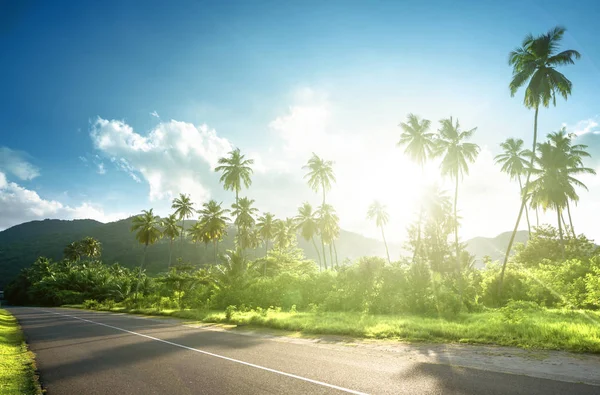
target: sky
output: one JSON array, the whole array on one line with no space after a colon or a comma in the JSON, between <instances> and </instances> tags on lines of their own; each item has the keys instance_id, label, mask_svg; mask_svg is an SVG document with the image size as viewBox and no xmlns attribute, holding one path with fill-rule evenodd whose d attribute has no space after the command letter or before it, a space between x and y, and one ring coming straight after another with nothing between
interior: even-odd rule
<instances>
[{"instance_id":1,"label":"sky","mask_svg":"<svg viewBox=\"0 0 600 395\"><path fill-rule=\"evenodd\" d=\"M230 206L234 194L223 190L214 171L217 160L236 146L255 161L252 186L241 194L254 199L259 210L291 217L305 200L317 207L321 198L306 186L302 167L313 152L333 162L337 180L327 198L338 212L341 228L377 238L380 231L366 217L367 206L376 199L387 205L390 216L387 241L403 242L425 187L436 181L451 192L452 183L439 177L438 162L430 161L423 172L396 146L401 132L398 126L410 112L431 120L434 132L442 118L457 117L464 129L478 128L472 139L482 151L459 186L458 207L462 218L461 239L495 235L513 228L519 205L518 185L500 172L493 159L500 151L499 143L512 136L531 144L534 112L524 107L522 90L512 99L508 87L511 75L507 54L529 33L541 34L556 25L567 26L562 48L577 49L583 56L575 65L560 69L573 83L572 96L539 113L540 137L566 126L595 156L585 164L600 170L600 44L596 38L600 4L596 0L565 3L561 1L478 1L264 1L190 2L124 1L82 2L0 1L0 230L26 221L49 218L91 218L105 222L125 218L152 207L160 216L168 215L172 198L182 192L190 194L197 207L211 198ZM600 209L600 176L581 177L588 187L573 210L575 230L599 240L600 232L594 220ZM554 214L549 212L540 219L554 223Z\"/></svg>"}]
</instances>

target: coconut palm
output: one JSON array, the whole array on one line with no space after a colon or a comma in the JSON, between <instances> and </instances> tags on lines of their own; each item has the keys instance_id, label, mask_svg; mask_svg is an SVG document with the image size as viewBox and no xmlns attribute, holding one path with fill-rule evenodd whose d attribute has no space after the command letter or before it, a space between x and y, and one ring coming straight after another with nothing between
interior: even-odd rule
<instances>
[{"instance_id":1,"label":"coconut palm","mask_svg":"<svg viewBox=\"0 0 600 395\"><path fill-rule=\"evenodd\" d=\"M273 240L274 236L274 227L275 217L272 213L266 212L259 218L256 225L261 238L265 244L265 256L268 252L269 248L269 241Z\"/></svg>"},{"instance_id":2,"label":"coconut palm","mask_svg":"<svg viewBox=\"0 0 600 395\"><path fill-rule=\"evenodd\" d=\"M162 223L163 231L163 235L169 238L170 245L169 246L169 267L171 266L172 258L172 251L174 239L180 235L182 231L182 227L178 225L178 218L176 213L172 213L167 218L163 219Z\"/></svg>"},{"instance_id":3,"label":"coconut palm","mask_svg":"<svg viewBox=\"0 0 600 395\"><path fill-rule=\"evenodd\" d=\"M234 223L239 229L249 229L253 227L255 223L254 217L258 211L258 209L252 206L255 201L246 197L243 197L237 202L232 205L233 210L232 213L233 217L235 218Z\"/></svg>"},{"instance_id":4,"label":"coconut palm","mask_svg":"<svg viewBox=\"0 0 600 395\"><path fill-rule=\"evenodd\" d=\"M63 252L66 259L70 261L74 261L75 262L80 260L82 255L82 251L81 244L78 242L72 242L66 246Z\"/></svg>"},{"instance_id":5,"label":"coconut palm","mask_svg":"<svg viewBox=\"0 0 600 395\"><path fill-rule=\"evenodd\" d=\"M407 115L407 121L399 124L403 131L397 146L405 146L404 153L408 156L421 167L421 171L423 174L425 163L432 154L435 144L435 135L429 131L431 122L426 119L421 119L412 113ZM417 241L413 258L414 260L420 247L421 233L421 228L423 213L423 206L421 205L419 212L419 219L417 225Z\"/></svg>"},{"instance_id":6,"label":"coconut palm","mask_svg":"<svg viewBox=\"0 0 600 395\"><path fill-rule=\"evenodd\" d=\"M242 185L248 188L251 184L251 176L253 171L250 165L254 164L254 159L245 159L245 157L238 148L236 148L228 153L228 157L223 157L218 160L219 166L215 168L215 172L221 172L220 182L222 183L225 190L230 190L235 192L236 205L238 203L239 197L239 193L242 189Z\"/></svg>"},{"instance_id":7,"label":"coconut palm","mask_svg":"<svg viewBox=\"0 0 600 395\"><path fill-rule=\"evenodd\" d=\"M317 209L318 223L322 239L329 246L330 257L332 269L333 267L333 261L332 246L335 250L335 240L339 235L340 228L339 225L339 218L336 213L334 207L328 204L324 204ZM336 252L336 267L337 265L337 250ZM325 266L326 270L327 266Z\"/></svg>"},{"instance_id":8,"label":"coconut palm","mask_svg":"<svg viewBox=\"0 0 600 395\"><path fill-rule=\"evenodd\" d=\"M284 220L279 219L274 221L274 229L275 239L274 237L275 246L280 250L284 250L295 244L296 238L296 224L294 219L289 217Z\"/></svg>"},{"instance_id":9,"label":"coconut palm","mask_svg":"<svg viewBox=\"0 0 600 395\"><path fill-rule=\"evenodd\" d=\"M149 210L143 210L141 215L134 217L132 221L131 231L136 233L135 237L138 242L144 245L144 251L142 261L139 268L138 276L138 280L136 284L136 298L138 293L141 276L146 258L148 244L149 245L153 244L161 238L162 234L159 228L160 224L160 217L154 215L153 208Z\"/></svg>"},{"instance_id":10,"label":"coconut palm","mask_svg":"<svg viewBox=\"0 0 600 395\"><path fill-rule=\"evenodd\" d=\"M222 203L219 203L214 200L210 200L209 202L203 204L202 209L197 212L200 214L200 221L205 225L205 233L209 240L213 241L215 260L215 265L218 265L218 243L227 233L227 222L230 220L227 214L230 210L222 208Z\"/></svg>"},{"instance_id":11,"label":"coconut palm","mask_svg":"<svg viewBox=\"0 0 600 395\"><path fill-rule=\"evenodd\" d=\"M209 239L209 237L207 233L206 224L201 221L197 221L186 231L190 237L193 244L197 247L198 243L202 243L202 242L206 243Z\"/></svg>"},{"instance_id":12,"label":"coconut palm","mask_svg":"<svg viewBox=\"0 0 600 395\"><path fill-rule=\"evenodd\" d=\"M183 256L183 238L185 231L185 219L192 217L195 211L189 195L180 194L178 198L173 199L171 208L175 210L175 214L182 222L181 230L180 234L181 242L180 248L181 248L180 254Z\"/></svg>"},{"instance_id":13,"label":"coconut palm","mask_svg":"<svg viewBox=\"0 0 600 395\"><path fill-rule=\"evenodd\" d=\"M457 206L459 179L468 174L468 164L475 161L480 150L478 145L472 143L464 142L473 135L477 128L475 128L465 131L461 131L458 118L454 124L452 117L440 121L441 126L436 144L434 156L442 156L441 171L442 176L447 176L455 180L454 206L453 204L455 232L455 244L457 264L457 269L460 269L459 254Z\"/></svg>"},{"instance_id":14,"label":"coconut palm","mask_svg":"<svg viewBox=\"0 0 600 395\"><path fill-rule=\"evenodd\" d=\"M502 164L501 171L507 174L511 180L518 180L520 191L522 197L524 190L521 177L528 172L528 159L531 151L522 148L524 143L522 139L509 138L499 145L503 149L503 153L496 156L495 159L496 164ZM530 222L527 207L525 209L526 218L529 232L531 231Z\"/></svg>"},{"instance_id":15,"label":"coconut palm","mask_svg":"<svg viewBox=\"0 0 600 395\"><path fill-rule=\"evenodd\" d=\"M308 202L304 202L302 206L298 210L298 214L295 219L296 219L297 226L302 236L307 242L311 241L316 252L318 257L319 267L322 268L321 258L319 250L315 241L314 237L319 231L316 214L313 210L312 206Z\"/></svg>"},{"instance_id":16,"label":"coconut palm","mask_svg":"<svg viewBox=\"0 0 600 395\"><path fill-rule=\"evenodd\" d=\"M333 161L328 161L321 158L314 153L303 168L307 172L304 177L307 181L310 188L317 193L321 190L323 198L322 205L325 205L326 201L326 194L331 188L332 183L336 181L335 175L333 169ZM327 265L325 251L325 243L322 236L321 240L324 266L327 270Z\"/></svg>"},{"instance_id":17,"label":"coconut palm","mask_svg":"<svg viewBox=\"0 0 600 395\"><path fill-rule=\"evenodd\" d=\"M377 201L374 201L369 207L367 213L367 218L375 221L376 226L380 228L386 251L387 258L389 263L391 263L389 252L384 232L384 226L389 222L389 216L386 210L386 207Z\"/></svg>"},{"instance_id":18,"label":"coconut palm","mask_svg":"<svg viewBox=\"0 0 600 395\"><path fill-rule=\"evenodd\" d=\"M525 38L521 46L509 54L509 63L513 68L513 75L509 86L512 98L519 89L526 85L524 99L524 105L530 109L534 109L534 121L532 151L529 168L533 168L533 164L537 145L537 137L538 115L540 106L549 107L551 103L556 106L556 96L560 95L566 100L571 93L572 82L555 69L559 66L574 64L574 59L580 59L580 53L574 50L566 50L558 53L559 45L566 31L565 27L554 27L545 34L535 37L529 33ZM517 220L507 247L502 267L499 286L502 286L506 266L508 259L526 202L526 196L523 196ZM525 183L525 191L529 191L529 184L531 172L528 172Z\"/></svg>"},{"instance_id":19,"label":"coconut palm","mask_svg":"<svg viewBox=\"0 0 600 395\"><path fill-rule=\"evenodd\" d=\"M101 254L101 243L97 240L91 237L86 237L79 242L83 255L85 255L89 258L98 258Z\"/></svg>"}]
</instances>

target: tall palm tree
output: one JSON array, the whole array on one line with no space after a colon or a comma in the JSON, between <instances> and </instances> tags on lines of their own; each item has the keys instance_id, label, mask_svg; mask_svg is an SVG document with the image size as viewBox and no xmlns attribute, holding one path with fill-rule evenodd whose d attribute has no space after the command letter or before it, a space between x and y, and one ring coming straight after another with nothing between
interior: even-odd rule
<instances>
[{"instance_id":1,"label":"tall palm tree","mask_svg":"<svg viewBox=\"0 0 600 395\"><path fill-rule=\"evenodd\" d=\"M528 172L528 159L531 151L522 148L524 143L522 139L509 138L501 143L500 146L503 150L503 153L496 156L495 159L496 164L502 164L501 171L509 175L510 180L518 180L520 191L522 197L524 190L521 177ZM529 232L531 232L530 222L527 207L525 207L526 218Z\"/></svg>"},{"instance_id":2,"label":"tall palm tree","mask_svg":"<svg viewBox=\"0 0 600 395\"><path fill-rule=\"evenodd\" d=\"M83 255L85 255L89 258L98 258L101 254L101 243L94 238L90 237L86 237L79 242Z\"/></svg>"},{"instance_id":3,"label":"tall palm tree","mask_svg":"<svg viewBox=\"0 0 600 395\"><path fill-rule=\"evenodd\" d=\"M171 208L175 210L175 214L182 222L181 230L180 235L181 241L180 250L181 257L183 257L183 238L185 231L185 219L193 217L194 211L193 204L189 195L180 194L178 198L173 199Z\"/></svg>"},{"instance_id":4,"label":"tall palm tree","mask_svg":"<svg viewBox=\"0 0 600 395\"><path fill-rule=\"evenodd\" d=\"M232 214L235 219L234 224L240 229L248 229L253 227L255 223L254 217L258 211L258 209L252 206L255 201L246 197L240 199L235 203L232 206L233 209Z\"/></svg>"},{"instance_id":5,"label":"tall palm tree","mask_svg":"<svg viewBox=\"0 0 600 395\"><path fill-rule=\"evenodd\" d=\"M318 234L319 230L316 214L313 210L312 206L308 202L304 202L302 206L298 210L298 215L295 217L298 229L300 229L300 233L306 242L311 241L316 252L317 253L319 266L322 270L321 256L318 248L314 238L315 235Z\"/></svg>"},{"instance_id":6,"label":"tall palm tree","mask_svg":"<svg viewBox=\"0 0 600 395\"><path fill-rule=\"evenodd\" d=\"M376 226L380 228L386 251L387 258L389 263L391 263L389 252L384 232L384 226L389 222L389 216L387 212L386 207L377 201L374 201L369 207L367 213L367 218L375 221Z\"/></svg>"},{"instance_id":7,"label":"tall palm tree","mask_svg":"<svg viewBox=\"0 0 600 395\"><path fill-rule=\"evenodd\" d=\"M455 244L457 264L457 269L460 270L458 232L458 222L457 207L459 179L468 174L468 163L474 163L480 150L478 145L464 141L468 139L473 135L477 128L475 128L465 131L461 131L458 118L454 124L452 117L440 121L441 126L436 144L434 156L442 156L441 171L442 176L448 176L455 181L455 189L453 210L454 212L454 224Z\"/></svg>"},{"instance_id":8,"label":"tall palm tree","mask_svg":"<svg viewBox=\"0 0 600 395\"><path fill-rule=\"evenodd\" d=\"M275 217L272 213L266 212L259 218L256 225L258 229L259 234L265 244L265 256L268 252L269 248L269 243L274 237L274 225Z\"/></svg>"},{"instance_id":9,"label":"tall palm tree","mask_svg":"<svg viewBox=\"0 0 600 395\"><path fill-rule=\"evenodd\" d=\"M274 239L276 247L281 250L284 250L291 246L295 244L296 232L297 227L294 218L289 218L289 217L284 220L279 219L274 221L274 229L275 237Z\"/></svg>"},{"instance_id":10,"label":"tall palm tree","mask_svg":"<svg viewBox=\"0 0 600 395\"><path fill-rule=\"evenodd\" d=\"M134 217L132 221L131 231L136 233L135 237L138 242L144 245L144 252L142 261L139 268L138 279L136 286L136 299L139 289L139 285L143 268L145 263L148 245L153 244L161 238L162 234L159 228L160 224L160 217L154 215L153 208L149 210L143 210L141 215Z\"/></svg>"},{"instance_id":11,"label":"tall palm tree","mask_svg":"<svg viewBox=\"0 0 600 395\"><path fill-rule=\"evenodd\" d=\"M197 247L198 243L206 242L209 237L207 233L206 224L201 221L197 221L186 231L190 237L193 244Z\"/></svg>"},{"instance_id":12,"label":"tall palm tree","mask_svg":"<svg viewBox=\"0 0 600 395\"><path fill-rule=\"evenodd\" d=\"M417 115L410 113L407 117L407 122L401 122L399 126L404 130L397 145L405 147L404 153L408 156L421 167L421 171L423 176L425 163L432 154L435 146L435 135L429 131L431 123L428 119L420 119ZM417 255L417 251L420 249L421 233L421 228L423 213L423 205L421 204L419 210L419 219L417 225L417 241L413 258L413 262Z\"/></svg>"},{"instance_id":13,"label":"tall palm tree","mask_svg":"<svg viewBox=\"0 0 600 395\"><path fill-rule=\"evenodd\" d=\"M323 198L322 203L323 207L326 203L326 194L331 188L332 183L336 182L336 178L333 169L334 162L325 160L313 153L311 157L303 168L307 172L304 177L307 181L310 188L317 193L321 190ZM321 233L321 240L324 266L327 270L327 265L325 251L325 241L323 240L323 236Z\"/></svg>"},{"instance_id":14,"label":"tall palm tree","mask_svg":"<svg viewBox=\"0 0 600 395\"><path fill-rule=\"evenodd\" d=\"M566 30L564 27L556 26L545 34L535 37L529 33L525 38L521 47L517 48L509 54L509 63L513 68L513 75L509 86L512 98L519 89L527 84L525 89L524 104L527 108L535 110L534 117L533 140L529 168L533 168L537 139L538 114L540 105L547 108L551 104L556 105L556 96L561 95L566 100L571 93L572 83L561 73L556 70L558 66L574 64L574 59L580 59L580 53L574 50L557 51ZM508 259L526 202L526 196L523 196L517 220L507 247L502 267L499 285L501 291L506 266ZM529 183L532 172L528 171L525 183L525 191L529 191Z\"/></svg>"},{"instance_id":15,"label":"tall palm tree","mask_svg":"<svg viewBox=\"0 0 600 395\"><path fill-rule=\"evenodd\" d=\"M203 204L202 209L197 212L200 214L200 220L204 225L206 234L213 243L214 248L215 264L216 266L218 263L218 243L227 233L227 222L231 220L227 215L230 210L222 208L222 203L219 203L214 200L210 200L209 202Z\"/></svg>"},{"instance_id":16,"label":"tall palm tree","mask_svg":"<svg viewBox=\"0 0 600 395\"><path fill-rule=\"evenodd\" d=\"M334 246L335 240L339 235L340 228L339 225L339 218L336 213L334 207L328 204L324 204L318 208L317 212L319 229L320 229L321 236L325 243L329 245L330 258L332 269L333 267L333 261L332 246Z\"/></svg>"},{"instance_id":17,"label":"tall palm tree","mask_svg":"<svg viewBox=\"0 0 600 395\"><path fill-rule=\"evenodd\" d=\"M242 154L238 147L228 153L228 157L223 157L218 160L219 166L215 168L215 172L221 172L220 182L222 183L225 190L230 190L235 192L236 205L239 199L239 193L241 190L243 185L247 188L249 188L251 184L251 176L253 172L252 168L250 166L255 163L253 159L245 159L245 155Z\"/></svg>"},{"instance_id":18,"label":"tall palm tree","mask_svg":"<svg viewBox=\"0 0 600 395\"><path fill-rule=\"evenodd\" d=\"M163 235L169 238L170 243L169 250L169 267L171 267L172 257L172 251L174 239L180 235L182 231L182 227L178 225L178 218L176 213L172 213L167 218L163 219L162 223L163 231Z\"/></svg>"}]
</instances>

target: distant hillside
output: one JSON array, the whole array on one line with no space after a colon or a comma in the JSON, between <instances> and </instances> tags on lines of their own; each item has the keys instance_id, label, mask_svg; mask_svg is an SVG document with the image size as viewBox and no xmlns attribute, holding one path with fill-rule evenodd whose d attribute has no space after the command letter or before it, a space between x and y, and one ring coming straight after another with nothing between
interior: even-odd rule
<instances>
[{"instance_id":1,"label":"distant hillside","mask_svg":"<svg viewBox=\"0 0 600 395\"><path fill-rule=\"evenodd\" d=\"M492 261L503 260L512 232L505 232L493 238L476 237L467 241L467 249L471 254L475 255L478 265L478 267L482 267L483 257L490 256ZM518 231L515 237L514 244L521 243L526 243L528 239L528 231Z\"/></svg>"},{"instance_id":2,"label":"distant hillside","mask_svg":"<svg viewBox=\"0 0 600 395\"><path fill-rule=\"evenodd\" d=\"M105 224L92 220L52 220L34 221L18 225L0 232L0 290L22 269L32 264L40 255L57 260L62 259L64 247L71 242L89 236L98 239L102 244L102 258L107 263L118 262L127 267L139 266L143 248L135 239L134 234L130 232L131 218ZM340 264L345 258L354 259L364 255L385 255L384 243L354 233L342 230L336 245ZM164 239L149 247L146 265L148 272L157 273L167 269L169 254L169 241ZM214 250L212 245L196 245L184 240L183 258L195 264L212 264L214 260ZM299 238L299 247L304 249L306 256L316 261L317 257L313 245ZM233 248L234 229L230 229L228 235L219 245L220 252ZM394 257L398 257L401 249L397 246L390 245L390 254ZM248 253L256 258L264 255L264 247ZM173 257L179 256L180 243L178 238L174 244ZM186 230L195 221L186 221ZM330 251L326 250L328 263Z\"/></svg>"},{"instance_id":3,"label":"distant hillside","mask_svg":"<svg viewBox=\"0 0 600 395\"><path fill-rule=\"evenodd\" d=\"M139 266L143 248L135 239L134 234L130 232L131 218L105 224L92 220L52 220L34 221L18 225L0 232L0 290L22 269L30 265L41 255L56 260L62 259L64 247L71 242L90 236L99 240L102 244L102 257L107 264L118 262L127 267ZM370 256L374 255L385 256L385 248L382 242L354 233L342 230L336 245L340 264L347 258L353 260L361 256ZM511 232L506 232L494 238L475 238L467 241L467 249L481 262L484 255L489 255L495 260L502 258ZM146 267L149 273L156 273L166 270L168 265L169 241L164 239L149 247ZM183 253L184 259L195 264L212 264L214 260L214 246L195 245L185 240ZM317 257L313 245L299 238L299 247L303 249L307 257L316 261ZM233 248L233 238L236 230L231 228L228 235L219 245L219 252ZM397 259L401 253L401 247L396 244L389 244L391 259ZM264 247L248 253L256 258L264 255ZM519 232L515 242L524 242L527 238L527 232ZM177 239L174 244L174 257L179 255L180 243ZM195 221L186 221L186 230L191 224ZM329 263L329 252L327 248L327 260Z\"/></svg>"}]
</instances>

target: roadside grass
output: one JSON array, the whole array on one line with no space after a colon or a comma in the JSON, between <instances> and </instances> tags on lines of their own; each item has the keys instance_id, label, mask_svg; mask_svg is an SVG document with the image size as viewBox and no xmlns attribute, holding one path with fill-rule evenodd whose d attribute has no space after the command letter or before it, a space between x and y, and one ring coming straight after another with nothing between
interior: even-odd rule
<instances>
[{"instance_id":1,"label":"roadside grass","mask_svg":"<svg viewBox=\"0 0 600 395\"><path fill-rule=\"evenodd\" d=\"M338 335L372 339L388 339L410 342L492 344L504 346L514 346L529 349L600 353L600 312L584 310L550 309L515 310L491 309L476 313L461 313L452 318L419 316L407 314L401 315L378 315L344 312L284 312L279 309L251 310L246 312L230 311L229 320L225 311L190 310L126 309L122 307L107 309L100 306L98 310L176 317L182 319L207 323L224 323L255 327L264 327L316 335ZM83 308L82 304L65 306Z\"/></svg>"},{"instance_id":2,"label":"roadside grass","mask_svg":"<svg viewBox=\"0 0 600 395\"><path fill-rule=\"evenodd\" d=\"M0 309L0 395L42 394L35 372L35 365L33 354L28 350L23 338L23 334L15 318L6 310Z\"/></svg>"}]
</instances>

